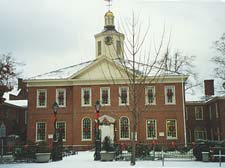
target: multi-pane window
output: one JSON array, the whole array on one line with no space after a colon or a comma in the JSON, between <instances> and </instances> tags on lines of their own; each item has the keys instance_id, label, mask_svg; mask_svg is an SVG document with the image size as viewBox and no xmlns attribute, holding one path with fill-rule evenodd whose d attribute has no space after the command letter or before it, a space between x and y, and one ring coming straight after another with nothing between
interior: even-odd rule
<instances>
[{"instance_id":1,"label":"multi-pane window","mask_svg":"<svg viewBox=\"0 0 225 168\"><path fill-rule=\"evenodd\" d=\"M116 44L116 49L117 55L121 55L121 41L118 41L117 39Z\"/></svg>"},{"instance_id":2,"label":"multi-pane window","mask_svg":"<svg viewBox=\"0 0 225 168\"><path fill-rule=\"evenodd\" d=\"M209 119L212 120L212 108L213 107L209 106Z\"/></svg>"},{"instance_id":3,"label":"multi-pane window","mask_svg":"<svg viewBox=\"0 0 225 168\"><path fill-rule=\"evenodd\" d=\"M82 121L82 140L85 140L83 141L87 140L91 140L91 119L87 118L84 118Z\"/></svg>"},{"instance_id":4,"label":"multi-pane window","mask_svg":"<svg viewBox=\"0 0 225 168\"><path fill-rule=\"evenodd\" d=\"M59 107L65 107L66 105L66 90L64 89L57 89L56 92L56 102L58 103Z\"/></svg>"},{"instance_id":5,"label":"multi-pane window","mask_svg":"<svg viewBox=\"0 0 225 168\"><path fill-rule=\"evenodd\" d=\"M220 130L217 126L217 132L216 130L217 136L217 140L220 141Z\"/></svg>"},{"instance_id":6,"label":"multi-pane window","mask_svg":"<svg viewBox=\"0 0 225 168\"><path fill-rule=\"evenodd\" d=\"M168 119L167 121L166 119L166 123L167 135L167 139L176 139L177 137L177 121L174 119Z\"/></svg>"},{"instance_id":7,"label":"multi-pane window","mask_svg":"<svg viewBox=\"0 0 225 168\"><path fill-rule=\"evenodd\" d=\"M146 127L147 135L147 139L156 139L157 137L156 121L157 120L152 119L150 120L146 120Z\"/></svg>"},{"instance_id":8,"label":"multi-pane window","mask_svg":"<svg viewBox=\"0 0 225 168\"><path fill-rule=\"evenodd\" d=\"M186 107L185 110L185 120L188 120L188 107Z\"/></svg>"},{"instance_id":9,"label":"multi-pane window","mask_svg":"<svg viewBox=\"0 0 225 168\"><path fill-rule=\"evenodd\" d=\"M206 135L205 137L206 133L205 135L205 130L201 128L196 128L194 131L195 140L202 139L206 139Z\"/></svg>"},{"instance_id":10,"label":"multi-pane window","mask_svg":"<svg viewBox=\"0 0 225 168\"><path fill-rule=\"evenodd\" d=\"M120 139L129 139L130 137L130 126L129 119L126 117L122 117L120 120Z\"/></svg>"},{"instance_id":11,"label":"multi-pane window","mask_svg":"<svg viewBox=\"0 0 225 168\"><path fill-rule=\"evenodd\" d=\"M156 104L155 89L155 87L154 86L150 86L146 88L145 89L145 104L147 105L152 104Z\"/></svg>"},{"instance_id":12,"label":"multi-pane window","mask_svg":"<svg viewBox=\"0 0 225 168\"><path fill-rule=\"evenodd\" d=\"M101 41L98 41L98 51L97 49L98 53L98 56L101 55Z\"/></svg>"},{"instance_id":13,"label":"multi-pane window","mask_svg":"<svg viewBox=\"0 0 225 168\"><path fill-rule=\"evenodd\" d=\"M198 120L203 120L203 107L202 106L198 106L196 107L195 108L195 119Z\"/></svg>"},{"instance_id":14,"label":"multi-pane window","mask_svg":"<svg viewBox=\"0 0 225 168\"><path fill-rule=\"evenodd\" d=\"M89 88L82 88L82 106L90 106L91 104L91 89Z\"/></svg>"},{"instance_id":15,"label":"multi-pane window","mask_svg":"<svg viewBox=\"0 0 225 168\"><path fill-rule=\"evenodd\" d=\"M175 86L165 86L165 104L175 104L176 103L175 96Z\"/></svg>"},{"instance_id":16,"label":"multi-pane window","mask_svg":"<svg viewBox=\"0 0 225 168\"><path fill-rule=\"evenodd\" d=\"M102 88L100 88L100 96L101 94L100 100L102 105L110 105L110 88L106 87Z\"/></svg>"},{"instance_id":17,"label":"multi-pane window","mask_svg":"<svg viewBox=\"0 0 225 168\"><path fill-rule=\"evenodd\" d=\"M44 122L37 122L36 125L36 141L45 141L46 139L46 123Z\"/></svg>"},{"instance_id":18,"label":"multi-pane window","mask_svg":"<svg viewBox=\"0 0 225 168\"><path fill-rule=\"evenodd\" d=\"M61 136L63 141L67 140L66 139L66 123L63 121L57 121L56 124L56 131L57 135L56 133L57 137Z\"/></svg>"},{"instance_id":19,"label":"multi-pane window","mask_svg":"<svg viewBox=\"0 0 225 168\"><path fill-rule=\"evenodd\" d=\"M215 105L216 118L219 118L218 105L216 102Z\"/></svg>"},{"instance_id":20,"label":"multi-pane window","mask_svg":"<svg viewBox=\"0 0 225 168\"><path fill-rule=\"evenodd\" d=\"M47 90L43 89L38 89L37 92L37 107L46 107L47 105Z\"/></svg>"},{"instance_id":21,"label":"multi-pane window","mask_svg":"<svg viewBox=\"0 0 225 168\"><path fill-rule=\"evenodd\" d=\"M121 105L125 105L129 104L129 91L128 87L120 87L119 90L119 104Z\"/></svg>"}]
</instances>

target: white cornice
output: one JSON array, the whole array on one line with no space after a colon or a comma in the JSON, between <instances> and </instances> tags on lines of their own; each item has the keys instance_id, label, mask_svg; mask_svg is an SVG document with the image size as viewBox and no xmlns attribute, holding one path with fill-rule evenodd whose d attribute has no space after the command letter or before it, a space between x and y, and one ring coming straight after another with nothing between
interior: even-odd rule
<instances>
[{"instance_id":1,"label":"white cornice","mask_svg":"<svg viewBox=\"0 0 225 168\"><path fill-rule=\"evenodd\" d=\"M129 85L130 83L128 79L120 78L116 79L97 79L93 80L83 79L71 79L53 80L26 80L25 82L27 83L27 87L52 86L64 86L91 85L107 85L118 84L122 84ZM187 76L168 76L164 77L159 77L156 79L155 79L152 77L148 77L146 80L145 84L149 84L166 83L180 83L186 81L187 77ZM139 83L138 81L137 84Z\"/></svg>"}]
</instances>

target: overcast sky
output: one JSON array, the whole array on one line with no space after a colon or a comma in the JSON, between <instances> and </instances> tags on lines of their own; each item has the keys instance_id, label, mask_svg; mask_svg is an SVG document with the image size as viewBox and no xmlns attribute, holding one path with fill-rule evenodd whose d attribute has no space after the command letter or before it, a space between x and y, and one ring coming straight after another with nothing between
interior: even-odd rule
<instances>
[{"instance_id":1,"label":"overcast sky","mask_svg":"<svg viewBox=\"0 0 225 168\"><path fill-rule=\"evenodd\" d=\"M95 46L94 35L102 31L104 24L104 15L108 8L104 0L91 0L87 1L81 0L0 0L0 53L12 52L12 56L17 60L26 64L23 68L23 72L22 77L26 78L57 69L93 59L95 58ZM225 0L136 0L113 0L111 9L114 13L116 26L123 20L130 17L133 9L135 14L140 15L140 19L144 22L150 19L151 30L155 38L160 38L164 25L167 31L171 33L171 37L170 50L179 50L188 55L194 55L197 57L196 61L197 71L199 71L201 79L212 78L212 66L210 59L216 54L212 47L212 43L220 37L225 30Z\"/></svg>"}]
</instances>

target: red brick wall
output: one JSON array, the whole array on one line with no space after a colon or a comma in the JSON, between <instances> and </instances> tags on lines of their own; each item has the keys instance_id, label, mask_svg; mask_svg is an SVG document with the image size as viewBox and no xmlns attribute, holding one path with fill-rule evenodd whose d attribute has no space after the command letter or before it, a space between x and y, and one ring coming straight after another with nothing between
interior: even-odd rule
<instances>
[{"instance_id":1,"label":"red brick wall","mask_svg":"<svg viewBox=\"0 0 225 168\"><path fill-rule=\"evenodd\" d=\"M116 129L119 130L119 119L121 116L125 116L129 118L132 123L132 113L127 111L127 107L118 106L118 91L119 85L111 85L91 86L87 86L76 86L66 87L66 108L59 108L58 112L57 119L60 120L66 121L66 134L67 138L65 144L70 145L78 145L76 146L85 145L93 145L94 141L94 131L92 131L92 141L87 141L85 142L81 141L81 122L84 117L92 118L92 128L94 128L95 110L94 105L96 100L99 100L100 96L100 87L110 87L110 92L111 106L102 106L100 112L100 116L106 114L111 116L116 119L115 125ZM145 103L144 88L142 88L143 94L137 97L139 103L141 108L140 109L141 112L139 116L138 125L138 141L145 142L151 142L146 140L146 131L145 127L146 119L157 119L157 130L165 133L164 137L158 137L158 141L165 142L166 140L166 119L177 119L178 137L177 142L184 143L184 135L183 110L182 93L181 95L182 88L181 84L156 84L156 105L152 105L145 109ZM28 114L28 132L27 136L29 140L35 140L36 122L39 121L47 121L47 134L53 134L53 129L52 116L53 114L52 109L52 105L55 100L56 88L58 87L30 87L28 94L29 103ZM165 105L164 94L164 85L174 85L176 89L176 105ZM85 87L90 87L92 90L92 107L81 107L81 88ZM37 89L42 88L47 89L47 108L36 108ZM119 131L118 130L115 136L116 138L116 142L120 142L119 139ZM130 98L130 105L132 100Z\"/></svg>"}]
</instances>

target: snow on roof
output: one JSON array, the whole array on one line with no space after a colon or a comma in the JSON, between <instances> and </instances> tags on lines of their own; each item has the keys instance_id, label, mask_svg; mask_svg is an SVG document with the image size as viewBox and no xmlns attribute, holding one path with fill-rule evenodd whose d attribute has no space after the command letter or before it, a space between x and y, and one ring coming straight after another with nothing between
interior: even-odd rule
<instances>
[{"instance_id":1,"label":"snow on roof","mask_svg":"<svg viewBox=\"0 0 225 168\"><path fill-rule=\"evenodd\" d=\"M133 63L136 73L140 75L155 76L173 76L186 75L184 74L178 73L173 71L164 69L163 67L159 67L154 64L150 64L141 62L133 62L133 60L126 60L118 59L114 59L113 61L118 64L124 66L122 67L127 67L131 72L133 68Z\"/></svg>"},{"instance_id":2,"label":"snow on roof","mask_svg":"<svg viewBox=\"0 0 225 168\"><path fill-rule=\"evenodd\" d=\"M5 103L20 107L27 107L28 105L28 100L6 100Z\"/></svg>"},{"instance_id":3,"label":"snow on roof","mask_svg":"<svg viewBox=\"0 0 225 168\"><path fill-rule=\"evenodd\" d=\"M29 78L27 79L30 80L42 80L61 79L65 79L70 77L74 74L78 72L95 61L96 60L92 60L90 61L84 62L79 64L63 68L53 71L39 75ZM166 72L165 70L159 74L158 75L159 70L157 67L153 67L153 68L149 65L138 62L135 62L135 69L137 69L136 72L141 75L145 75L144 72L149 70L151 67L151 73L147 75L149 75L149 76L153 75L154 76L157 72L157 75L163 76L176 75L181 75L176 73L170 72ZM115 59L112 61L118 65L126 66L127 68L131 70L132 68L132 61L128 60L123 60Z\"/></svg>"},{"instance_id":4,"label":"snow on roof","mask_svg":"<svg viewBox=\"0 0 225 168\"><path fill-rule=\"evenodd\" d=\"M67 67L63 68L53 71L39 75L34 77L28 78L28 80L37 80L42 79L40 80L51 79L65 79L73 75L73 74L78 72L85 67L89 65L96 60L90 60L92 61L85 62L75 65L74 65Z\"/></svg>"},{"instance_id":5,"label":"snow on roof","mask_svg":"<svg viewBox=\"0 0 225 168\"><path fill-rule=\"evenodd\" d=\"M3 98L6 98L4 99L9 100L9 96L10 94L16 96L18 96L19 92L20 94L21 89L17 90L17 87L14 87L11 91L7 92L4 93Z\"/></svg>"},{"instance_id":6,"label":"snow on roof","mask_svg":"<svg viewBox=\"0 0 225 168\"><path fill-rule=\"evenodd\" d=\"M225 98L225 94L220 92L215 92L215 95L210 96L206 96L202 93L196 92L198 93L192 94L186 94L185 97L187 103L206 103L216 98Z\"/></svg>"}]
</instances>

